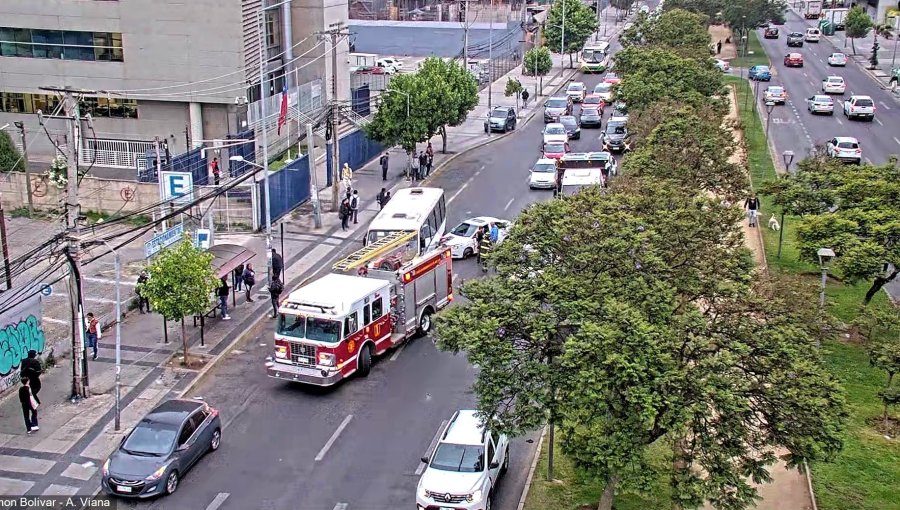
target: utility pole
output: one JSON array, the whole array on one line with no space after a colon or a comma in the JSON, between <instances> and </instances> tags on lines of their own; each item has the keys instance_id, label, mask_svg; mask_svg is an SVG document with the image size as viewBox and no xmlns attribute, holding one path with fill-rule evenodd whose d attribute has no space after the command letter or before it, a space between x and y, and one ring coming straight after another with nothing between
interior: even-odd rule
<instances>
[{"instance_id":1,"label":"utility pole","mask_svg":"<svg viewBox=\"0 0 900 510\"><path fill-rule=\"evenodd\" d=\"M30 171L27 147L26 131L24 122L16 121L15 126L20 130L23 152L23 157L25 164L25 169L26 187L29 216L33 216L34 210L33 204L32 187L30 177Z\"/></svg>"},{"instance_id":2,"label":"utility pole","mask_svg":"<svg viewBox=\"0 0 900 510\"><path fill-rule=\"evenodd\" d=\"M490 24L489 33L489 47L488 80L488 109L489 115L492 110L492 87L494 66L493 57L493 28L494 6L494 0L491 0L490 7L490 16L489 20ZM492 130L488 130L489 137Z\"/></svg>"},{"instance_id":3,"label":"utility pole","mask_svg":"<svg viewBox=\"0 0 900 510\"><path fill-rule=\"evenodd\" d=\"M338 131L338 126L340 118L340 109L337 103L338 88L337 85L337 45L344 37L348 37L351 34L342 27L342 23L338 23L332 28L326 31L316 33L321 37L329 39L331 44L331 52L332 68L331 73L332 87L331 110L330 114L332 146L332 211L337 211L339 203L339 184L341 180L340 165L340 155Z\"/></svg>"},{"instance_id":4,"label":"utility pole","mask_svg":"<svg viewBox=\"0 0 900 510\"><path fill-rule=\"evenodd\" d=\"M562 5L562 12L561 35L561 62L560 75L562 75L563 70L564 66L565 48L565 31L566 9L566 0L563 0Z\"/></svg>"},{"instance_id":5,"label":"utility pole","mask_svg":"<svg viewBox=\"0 0 900 510\"><path fill-rule=\"evenodd\" d=\"M311 187L310 191L313 208L315 228L322 228L321 211L321 207L318 194L318 187L317 172L315 166L315 147L313 135L313 127L311 123L306 125L307 156L311 177Z\"/></svg>"},{"instance_id":6,"label":"utility pole","mask_svg":"<svg viewBox=\"0 0 900 510\"><path fill-rule=\"evenodd\" d=\"M469 23L468 19L469 5L469 0L463 0L464 11L463 18L464 37L463 60L463 65L464 69L469 70L469 52L468 48L469 44Z\"/></svg>"},{"instance_id":7,"label":"utility pole","mask_svg":"<svg viewBox=\"0 0 900 510\"><path fill-rule=\"evenodd\" d=\"M3 267L6 283L6 290L12 290L11 276L11 272L9 260L8 245L5 216L5 213L2 206L2 202L0 202L0 237L2 237L2 245Z\"/></svg>"},{"instance_id":8,"label":"utility pole","mask_svg":"<svg viewBox=\"0 0 900 510\"><path fill-rule=\"evenodd\" d=\"M160 191L160 197L166 196L165 190L163 188L164 182L161 176L162 167L161 162L160 140L157 135L155 138L155 152L156 158L155 165L157 173L157 178ZM166 216L166 208L165 204L160 204L160 217L163 218ZM164 219L161 223L160 227L163 231L167 231L167 223Z\"/></svg>"},{"instance_id":9,"label":"utility pole","mask_svg":"<svg viewBox=\"0 0 900 510\"><path fill-rule=\"evenodd\" d=\"M65 208L66 227L69 235L66 256L70 265L70 306L72 314L72 329L73 373L72 398L90 397L87 353L85 338L83 296L81 266L81 245L79 219L80 215L80 205L78 193L79 175L78 168L80 129L79 99L76 95L97 93L93 91L84 91L67 88L41 87L41 90L51 91L63 94L63 103L65 111L65 119L69 121L67 141L67 190Z\"/></svg>"}]
</instances>

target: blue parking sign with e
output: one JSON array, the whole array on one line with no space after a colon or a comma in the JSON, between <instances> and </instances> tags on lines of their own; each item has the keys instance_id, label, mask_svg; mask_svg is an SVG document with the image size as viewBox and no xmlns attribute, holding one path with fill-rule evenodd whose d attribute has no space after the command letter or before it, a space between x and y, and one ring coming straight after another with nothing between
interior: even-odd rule
<instances>
[{"instance_id":1,"label":"blue parking sign with e","mask_svg":"<svg viewBox=\"0 0 900 510\"><path fill-rule=\"evenodd\" d=\"M172 200L180 202L193 200L193 175L188 172L177 172L163 171L160 176L162 184L163 200L168 201Z\"/></svg>"}]
</instances>

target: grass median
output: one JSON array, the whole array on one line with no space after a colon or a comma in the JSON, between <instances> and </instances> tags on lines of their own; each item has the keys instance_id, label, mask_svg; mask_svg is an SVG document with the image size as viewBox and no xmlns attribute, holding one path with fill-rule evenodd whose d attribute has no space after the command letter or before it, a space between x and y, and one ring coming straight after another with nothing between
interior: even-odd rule
<instances>
[{"instance_id":1,"label":"grass median","mask_svg":"<svg viewBox=\"0 0 900 510\"><path fill-rule=\"evenodd\" d=\"M731 67L738 67L749 68L755 65L770 65L769 59L759 39L757 30L749 31L747 46L747 51L746 55L737 57L731 60Z\"/></svg>"},{"instance_id":2,"label":"grass median","mask_svg":"<svg viewBox=\"0 0 900 510\"><path fill-rule=\"evenodd\" d=\"M845 389L850 412L845 448L834 462L811 464L817 501L821 510L877 510L900 509L900 502L896 497L900 476L900 441L886 438L868 425L867 420L881 414L881 401L877 394L885 382L884 372L871 368L866 350L857 343L839 341L826 344L825 355L827 366L841 381ZM725 82L736 85L739 108L748 150L748 162L754 189L776 178L776 171L765 140L764 125L753 100L752 88L745 86L738 78L728 77ZM814 265L799 260L795 237L799 218L787 216L782 225L783 242L781 257L777 257L779 233L764 227L763 238L769 270L808 276L812 279L819 279L819 269ZM863 282L853 285L843 284L838 278L830 278L825 291L829 312L846 323L853 320L858 312L869 283ZM765 227L768 215L781 213L772 204L771 198L763 196L761 206L764 216L760 224ZM881 291L869 306L891 306L885 293ZM797 153L794 163L804 154ZM745 104L754 105L744 109Z\"/></svg>"}]
</instances>

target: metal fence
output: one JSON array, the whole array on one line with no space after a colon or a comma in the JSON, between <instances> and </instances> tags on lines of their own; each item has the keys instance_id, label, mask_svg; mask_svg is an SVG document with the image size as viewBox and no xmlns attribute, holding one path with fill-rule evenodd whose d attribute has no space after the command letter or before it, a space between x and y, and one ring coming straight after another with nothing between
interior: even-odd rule
<instances>
[{"instance_id":1,"label":"metal fence","mask_svg":"<svg viewBox=\"0 0 900 510\"><path fill-rule=\"evenodd\" d=\"M254 191L254 185L252 181L238 185L214 198L209 206L209 211L212 215L216 231L239 232L252 232L259 228L259 218L253 214L257 209L258 196ZM198 186L199 194L203 195L214 192L217 186Z\"/></svg>"},{"instance_id":2,"label":"metal fence","mask_svg":"<svg viewBox=\"0 0 900 510\"><path fill-rule=\"evenodd\" d=\"M139 170L146 168L146 162L143 157L148 151L155 150L155 143L148 141L134 141L107 139L85 138L80 153L80 165L94 165L106 167Z\"/></svg>"},{"instance_id":3,"label":"metal fence","mask_svg":"<svg viewBox=\"0 0 900 510\"><path fill-rule=\"evenodd\" d=\"M345 163L349 164L352 170L356 170L360 168L379 154L385 151L384 146L368 138L363 130L356 130L339 139L340 147L339 155L340 157L339 166L342 168ZM326 147L326 168L332 169L332 148L330 143ZM332 177L331 172L327 172L327 186L332 185Z\"/></svg>"},{"instance_id":4,"label":"metal fence","mask_svg":"<svg viewBox=\"0 0 900 510\"><path fill-rule=\"evenodd\" d=\"M310 177L309 158L304 155L290 163L278 171L269 175L271 221L275 222L295 208L310 199ZM256 183L258 189L259 203L257 209L262 224L265 218L265 193L262 180Z\"/></svg>"}]
</instances>

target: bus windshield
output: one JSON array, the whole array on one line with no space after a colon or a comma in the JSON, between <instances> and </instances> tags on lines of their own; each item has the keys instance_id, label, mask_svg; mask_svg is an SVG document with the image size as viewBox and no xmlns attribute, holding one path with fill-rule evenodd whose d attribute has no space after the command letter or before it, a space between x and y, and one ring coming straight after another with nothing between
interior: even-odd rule
<instances>
[{"instance_id":1,"label":"bus windshield","mask_svg":"<svg viewBox=\"0 0 900 510\"><path fill-rule=\"evenodd\" d=\"M605 53L601 50L588 49L584 49L582 53L582 57L584 62L591 63L601 63L605 57Z\"/></svg>"},{"instance_id":2,"label":"bus windshield","mask_svg":"<svg viewBox=\"0 0 900 510\"><path fill-rule=\"evenodd\" d=\"M335 343L339 341L341 323L337 321L299 315L287 314L281 314L278 321L277 334L291 338L304 339L329 343Z\"/></svg>"}]
</instances>

